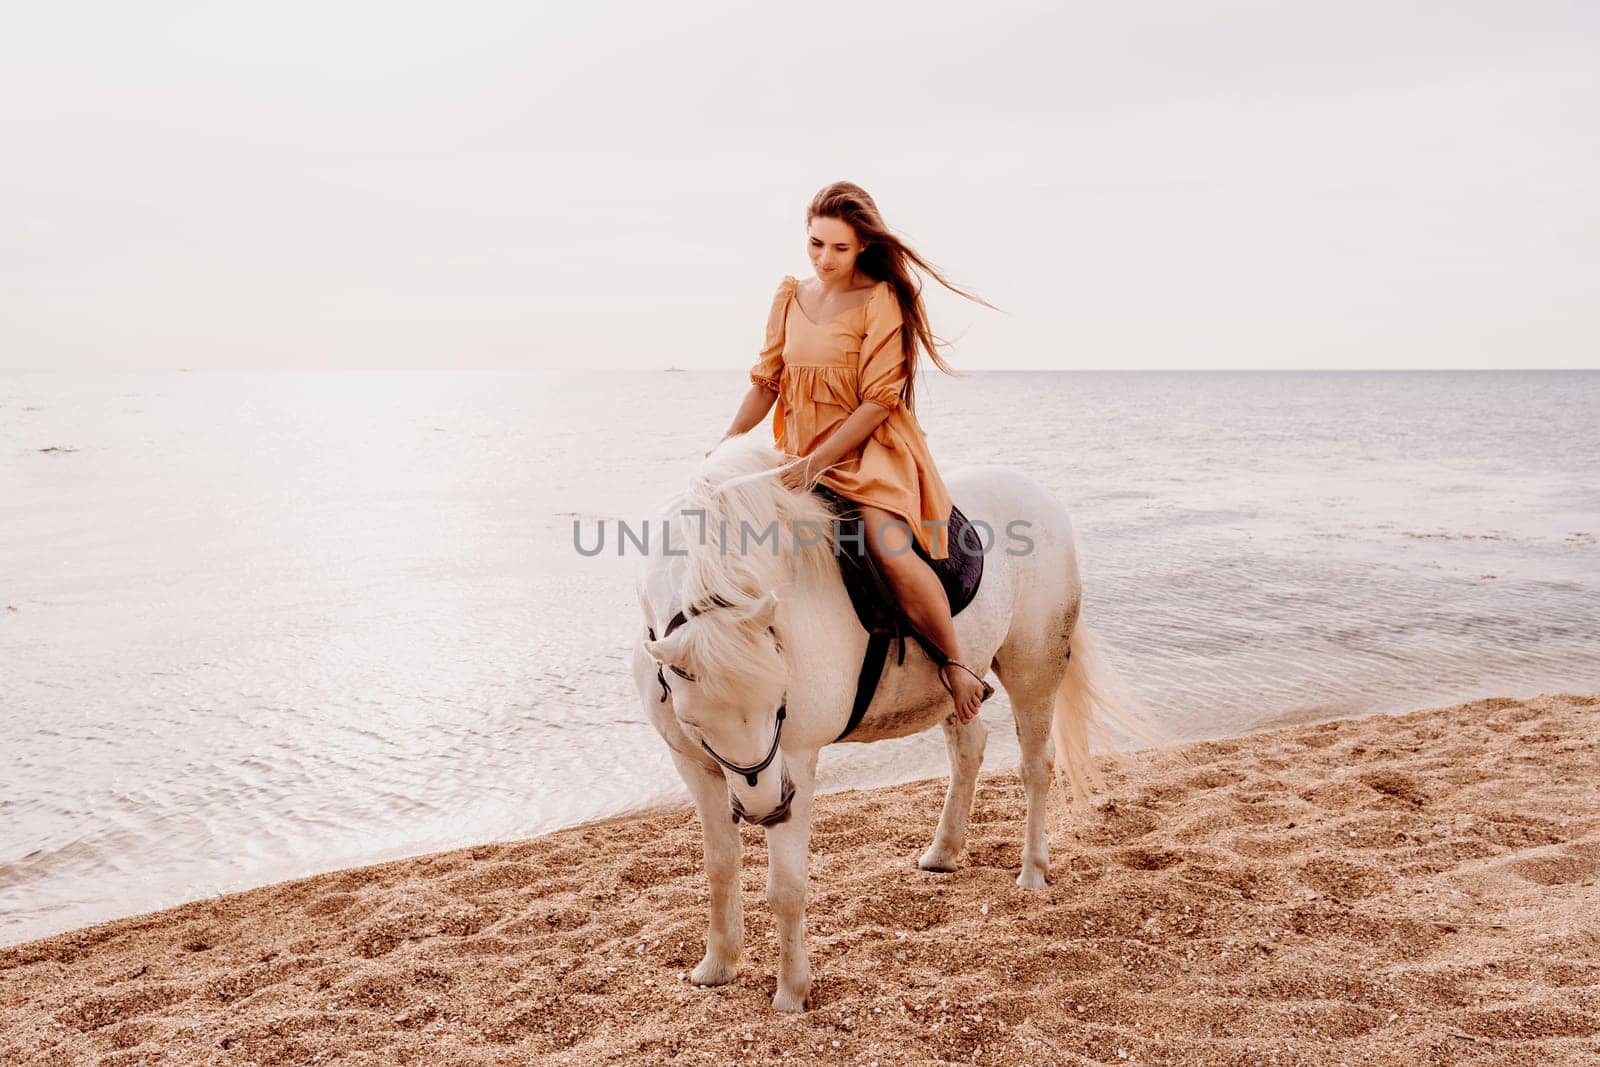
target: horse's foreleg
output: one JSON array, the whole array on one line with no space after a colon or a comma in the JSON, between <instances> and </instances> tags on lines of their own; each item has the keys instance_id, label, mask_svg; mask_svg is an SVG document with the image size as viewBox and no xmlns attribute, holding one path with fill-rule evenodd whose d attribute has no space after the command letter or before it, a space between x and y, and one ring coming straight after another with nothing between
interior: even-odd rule
<instances>
[{"instance_id":1,"label":"horse's foreleg","mask_svg":"<svg viewBox=\"0 0 1600 1067\"><path fill-rule=\"evenodd\" d=\"M742 950L743 922L739 877L742 842L737 826L731 818L726 782L720 769L708 769L696 761L673 751L673 758L695 801L703 828L704 856L709 886L710 907L705 956L689 975L693 984L705 986L725 984L734 979Z\"/></svg>"},{"instance_id":2,"label":"horse's foreleg","mask_svg":"<svg viewBox=\"0 0 1600 1067\"><path fill-rule=\"evenodd\" d=\"M1046 821L1053 766L1051 735L1053 700L1047 699L1014 705L1020 752L1020 771L1026 799L1026 823L1018 885L1028 889L1046 889L1049 865Z\"/></svg>"},{"instance_id":3,"label":"horse's foreleg","mask_svg":"<svg viewBox=\"0 0 1600 1067\"><path fill-rule=\"evenodd\" d=\"M979 716L962 726L952 715L944 720L943 726L946 737L951 769L944 806L933 842L919 859L919 868L932 871L952 871L956 869L965 843L966 829L987 739L987 728Z\"/></svg>"},{"instance_id":4,"label":"horse's foreleg","mask_svg":"<svg viewBox=\"0 0 1600 1067\"><path fill-rule=\"evenodd\" d=\"M787 766L795 788L789 819L766 830L769 859L766 894L775 917L779 941L779 959L776 991L772 1003L776 1010L798 1012L804 1010L811 984L811 974L805 944L805 917L814 777L817 755L813 752L806 758L788 761Z\"/></svg>"}]
</instances>

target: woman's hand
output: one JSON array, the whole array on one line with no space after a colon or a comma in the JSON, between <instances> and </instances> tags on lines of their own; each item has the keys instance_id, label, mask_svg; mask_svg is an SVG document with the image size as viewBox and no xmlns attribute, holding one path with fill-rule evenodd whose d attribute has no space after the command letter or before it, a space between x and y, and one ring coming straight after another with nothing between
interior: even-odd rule
<instances>
[{"instance_id":1,"label":"woman's hand","mask_svg":"<svg viewBox=\"0 0 1600 1067\"><path fill-rule=\"evenodd\" d=\"M780 477L784 485L792 491L806 491L810 489L816 477L812 457L808 456L799 462L786 468L781 472Z\"/></svg>"}]
</instances>

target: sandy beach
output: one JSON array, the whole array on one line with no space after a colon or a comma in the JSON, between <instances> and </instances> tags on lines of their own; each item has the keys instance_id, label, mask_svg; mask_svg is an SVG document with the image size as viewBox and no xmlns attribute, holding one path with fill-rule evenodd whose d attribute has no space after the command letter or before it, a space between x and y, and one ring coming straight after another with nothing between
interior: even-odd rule
<instances>
[{"instance_id":1,"label":"sandy beach","mask_svg":"<svg viewBox=\"0 0 1600 1067\"><path fill-rule=\"evenodd\" d=\"M697 818L687 810L326 874L201 901L0 950L0 1062L11 1064L267 1063L745 1063L826 1060L853 1063L1600 1063L1600 696L1551 695L1308 725L1106 761L1109 784L1091 808L1053 813L1051 888L1040 894L1017 889L1022 792L1011 771L981 776L965 867L943 876L914 868L939 813L943 780L821 797L815 829L809 917L815 1008L799 1018L771 1013L776 950L762 889L765 859L760 833L746 830L746 954L735 984L707 991L685 981L704 944L705 896Z\"/></svg>"}]
</instances>

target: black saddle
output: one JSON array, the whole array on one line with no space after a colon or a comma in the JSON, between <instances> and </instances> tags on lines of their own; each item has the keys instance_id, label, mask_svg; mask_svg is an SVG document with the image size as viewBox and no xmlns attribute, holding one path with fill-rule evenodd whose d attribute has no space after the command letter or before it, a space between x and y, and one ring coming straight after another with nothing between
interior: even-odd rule
<instances>
[{"instance_id":1,"label":"black saddle","mask_svg":"<svg viewBox=\"0 0 1600 1067\"><path fill-rule=\"evenodd\" d=\"M840 564L841 575L859 621L869 638L858 680L855 700L847 726L836 740L842 740L857 727L874 695L891 643L898 643L897 665L904 663L906 636L915 639L938 667L950 661L947 655L912 623L866 548L864 522L855 503L820 484L811 490L826 502L835 515L833 548ZM983 546L976 530L967 535L968 520L953 503L946 536L948 556L934 561L913 537L913 551L933 568L946 594L954 618L976 597L983 571Z\"/></svg>"}]
</instances>

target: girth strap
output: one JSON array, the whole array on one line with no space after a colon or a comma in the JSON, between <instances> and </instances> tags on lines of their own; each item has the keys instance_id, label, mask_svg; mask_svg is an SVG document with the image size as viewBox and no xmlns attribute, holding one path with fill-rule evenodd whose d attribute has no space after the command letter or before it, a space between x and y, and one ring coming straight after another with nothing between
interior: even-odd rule
<instances>
[{"instance_id":1,"label":"girth strap","mask_svg":"<svg viewBox=\"0 0 1600 1067\"><path fill-rule=\"evenodd\" d=\"M858 726L875 692L886 659L891 636L888 632L877 632L870 635L858 678L856 694L848 722L843 731L836 737L836 741L842 740Z\"/></svg>"}]
</instances>

